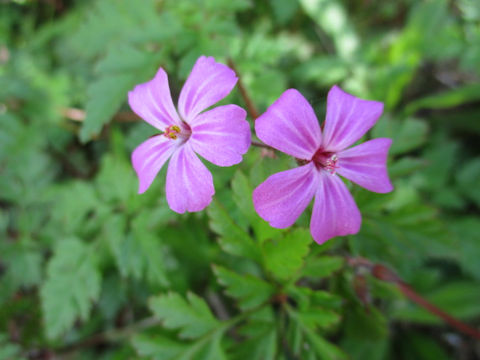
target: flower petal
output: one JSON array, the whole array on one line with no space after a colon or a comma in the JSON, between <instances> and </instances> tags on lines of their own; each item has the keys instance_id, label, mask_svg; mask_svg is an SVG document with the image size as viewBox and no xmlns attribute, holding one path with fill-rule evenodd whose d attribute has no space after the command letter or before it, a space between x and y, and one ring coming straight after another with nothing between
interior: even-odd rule
<instances>
[{"instance_id":1,"label":"flower petal","mask_svg":"<svg viewBox=\"0 0 480 360\"><path fill-rule=\"evenodd\" d=\"M379 193L386 193L392 191L393 187L389 179L386 164L388 152L393 140L386 138L379 138L371 140L339 153L338 154L338 168L337 172L341 175L363 187L371 191Z\"/></svg>"},{"instance_id":2,"label":"flower petal","mask_svg":"<svg viewBox=\"0 0 480 360\"><path fill-rule=\"evenodd\" d=\"M161 67L153 79L145 83L136 86L133 90L128 93L128 99L131 109L140 117L151 125L162 131L170 125L181 123L174 107L171 96L166 72Z\"/></svg>"},{"instance_id":3,"label":"flower petal","mask_svg":"<svg viewBox=\"0 0 480 360\"><path fill-rule=\"evenodd\" d=\"M173 154L169 163L167 174L166 187L167 202L172 210L179 213L200 211L210 204L214 192L213 179L211 173L194 153L188 141Z\"/></svg>"},{"instance_id":4,"label":"flower petal","mask_svg":"<svg viewBox=\"0 0 480 360\"><path fill-rule=\"evenodd\" d=\"M141 194L147 190L162 167L174 151L176 147L175 141L172 141L161 135L157 135L147 140L141 144L133 151L131 161L139 179L139 188L138 193Z\"/></svg>"},{"instance_id":5,"label":"flower petal","mask_svg":"<svg viewBox=\"0 0 480 360\"><path fill-rule=\"evenodd\" d=\"M189 140L194 151L210 162L220 166L230 166L242 162L242 155L246 153L251 143L250 127L246 119L246 114L245 110L236 105L226 105L217 107L201 114L196 118L191 126L192 134Z\"/></svg>"},{"instance_id":6,"label":"flower petal","mask_svg":"<svg viewBox=\"0 0 480 360\"><path fill-rule=\"evenodd\" d=\"M209 57L201 56L196 62L191 72L180 93L178 105L179 113L184 120L189 123L194 119L197 114L219 101L228 95L235 85L238 79L234 71L224 64L216 63L213 57Z\"/></svg>"},{"instance_id":7,"label":"flower petal","mask_svg":"<svg viewBox=\"0 0 480 360\"><path fill-rule=\"evenodd\" d=\"M382 102L363 100L342 91L338 86L333 86L328 94L327 103L327 111L324 130L323 145L325 149L332 152L336 152L344 149L351 145L361 138L376 122L383 112L383 106Z\"/></svg>"},{"instance_id":8,"label":"flower petal","mask_svg":"<svg viewBox=\"0 0 480 360\"><path fill-rule=\"evenodd\" d=\"M309 164L272 175L256 188L253 193L253 200L255 209L259 215L273 227L278 228L285 228L291 226L305 209L312 199L318 184L318 172L312 162Z\"/></svg>"},{"instance_id":9,"label":"flower petal","mask_svg":"<svg viewBox=\"0 0 480 360\"><path fill-rule=\"evenodd\" d=\"M255 128L257 136L265 143L283 152L300 159L310 160L321 144L321 131L318 121L312 108L306 99L296 89L287 89L255 122Z\"/></svg>"},{"instance_id":10,"label":"flower petal","mask_svg":"<svg viewBox=\"0 0 480 360\"><path fill-rule=\"evenodd\" d=\"M321 244L333 237L358 233L361 223L361 215L357 206L349 191L343 182L338 176L329 174L325 172L321 172L321 177L315 197L310 226L311 233L314 239L317 243Z\"/></svg>"}]
</instances>

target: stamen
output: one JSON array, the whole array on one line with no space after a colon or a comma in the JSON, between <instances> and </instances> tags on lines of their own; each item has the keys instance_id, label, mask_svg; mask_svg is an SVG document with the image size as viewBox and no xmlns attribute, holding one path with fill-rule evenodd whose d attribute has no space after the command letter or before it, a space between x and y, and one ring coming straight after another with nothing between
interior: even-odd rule
<instances>
[{"instance_id":1,"label":"stamen","mask_svg":"<svg viewBox=\"0 0 480 360\"><path fill-rule=\"evenodd\" d=\"M337 164L338 160L338 156L335 154L334 153L325 163L325 169L333 175L339 167Z\"/></svg>"},{"instance_id":2,"label":"stamen","mask_svg":"<svg viewBox=\"0 0 480 360\"><path fill-rule=\"evenodd\" d=\"M164 136L170 139L176 140L178 137L178 135L176 135L181 133L181 130L179 126L175 125L170 125L165 129Z\"/></svg>"},{"instance_id":3,"label":"stamen","mask_svg":"<svg viewBox=\"0 0 480 360\"><path fill-rule=\"evenodd\" d=\"M326 171L333 175L337 170L339 168L338 163L338 157L335 153L324 151L323 149L319 149L312 158L312 160L315 164L318 169L321 169Z\"/></svg>"}]
</instances>

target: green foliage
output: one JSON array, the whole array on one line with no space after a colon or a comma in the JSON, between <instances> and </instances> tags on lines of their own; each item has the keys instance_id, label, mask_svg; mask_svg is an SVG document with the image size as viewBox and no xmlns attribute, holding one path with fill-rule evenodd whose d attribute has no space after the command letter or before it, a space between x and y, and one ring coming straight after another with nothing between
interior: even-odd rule
<instances>
[{"instance_id":1,"label":"green foliage","mask_svg":"<svg viewBox=\"0 0 480 360\"><path fill-rule=\"evenodd\" d=\"M47 337L56 338L70 328L78 317L84 320L88 318L92 302L98 299L101 287L101 275L98 270L95 255L93 248L76 239L66 239L59 242L54 254L47 267L47 278L41 289L42 306L46 327Z\"/></svg>"},{"instance_id":2,"label":"green foliage","mask_svg":"<svg viewBox=\"0 0 480 360\"><path fill-rule=\"evenodd\" d=\"M329 359L479 359L478 345L403 295L395 285L372 277L369 266L351 266L352 261L364 259L391 268L418 293L443 310L474 327L479 328L480 230L479 154L480 114L480 8L477 0L371 1L313 0L194 0L122 0L22 1L3 1L0 25L0 360L41 358L197 360L210 359L246 360ZM348 183L363 218L359 234L330 240L321 246L312 241L309 230L311 204L290 229L274 229L256 214L251 195L256 186L272 174L298 165L293 157L252 147L236 167L209 166L215 182L215 196L205 212L178 215L169 209L164 194L166 168L161 170L146 193L138 195L138 181L129 158L134 148L158 131L143 121L134 121L126 94L135 86L151 79L160 66L167 70L174 105L195 60L203 54L225 63L232 58L244 88L260 114L288 88L300 89L323 121L328 89L334 84L359 97L384 102L385 112L365 138L386 137L393 139L387 166L395 188L391 194L375 194ZM246 105L238 85L224 102Z\"/></svg>"},{"instance_id":3,"label":"green foliage","mask_svg":"<svg viewBox=\"0 0 480 360\"><path fill-rule=\"evenodd\" d=\"M86 104L86 110L87 116L84 121L80 135L80 140L85 141L90 140L93 136L98 136L102 128L112 117L119 109L124 102L128 91L135 85L139 83L139 79L146 79L153 76L156 67L160 59L157 53L153 55L145 52L140 51L132 47L123 46L119 48L113 48L98 65L97 80L90 84L87 91L88 100Z\"/></svg>"},{"instance_id":4,"label":"green foliage","mask_svg":"<svg viewBox=\"0 0 480 360\"><path fill-rule=\"evenodd\" d=\"M276 277L280 279L287 279L294 275L300 268L303 264L304 257L308 254L311 237L308 230L301 228L287 234L281 240L268 240L263 245L263 250L265 266L266 270L270 272Z\"/></svg>"},{"instance_id":5,"label":"green foliage","mask_svg":"<svg viewBox=\"0 0 480 360\"><path fill-rule=\"evenodd\" d=\"M240 309L245 310L251 309L256 307L267 301L274 293L274 289L272 285L263 280L251 275L247 275L243 276L219 266L214 266L213 270L217 278L219 283L226 287L226 294L237 300Z\"/></svg>"},{"instance_id":6,"label":"green foliage","mask_svg":"<svg viewBox=\"0 0 480 360\"><path fill-rule=\"evenodd\" d=\"M162 320L165 327L171 329L181 329L179 336L186 338L197 338L213 330L218 326L218 322L213 316L204 300L192 293L187 293L187 298L188 302L183 299L180 295L173 293L166 294L168 295L155 297L150 300L150 307L155 316Z\"/></svg>"}]
</instances>

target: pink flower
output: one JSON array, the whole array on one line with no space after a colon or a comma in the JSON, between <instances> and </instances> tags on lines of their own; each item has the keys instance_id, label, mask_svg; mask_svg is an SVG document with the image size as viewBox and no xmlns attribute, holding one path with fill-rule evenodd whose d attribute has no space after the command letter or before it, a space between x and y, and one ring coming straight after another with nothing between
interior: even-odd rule
<instances>
[{"instance_id":1,"label":"pink flower","mask_svg":"<svg viewBox=\"0 0 480 360\"><path fill-rule=\"evenodd\" d=\"M256 134L265 143L298 159L302 166L272 175L254 190L253 201L257 213L273 227L284 228L291 226L315 196L310 226L311 233L316 242L321 244L333 237L358 233L361 223L361 215L350 193L338 174L371 191L379 193L387 193L393 190L386 168L387 153L392 141L387 138L378 138L353 147L348 148L363 136L376 122L384 110L381 102L362 100L344 92L335 85L328 93L326 120L322 131L312 108L305 98L295 89L290 89L284 92L255 123Z\"/></svg>"},{"instance_id":2,"label":"pink flower","mask_svg":"<svg viewBox=\"0 0 480 360\"><path fill-rule=\"evenodd\" d=\"M167 201L171 209L179 213L201 211L210 203L215 191L211 173L203 164L196 154L219 166L229 166L242 162L242 155L248 150L251 140L249 124L246 120L246 112L238 106L230 104L216 107L210 110L205 110L228 95L238 80L233 70L222 64L215 62L214 58L202 56L196 62L180 93L178 103L178 114L173 104L166 73L161 67L151 81L136 86L128 95L129 104L133 111L151 125L164 132L145 141L135 149L132 155L132 162L139 179L139 194L147 190L166 161L170 159L167 172L166 187Z\"/></svg>"}]
</instances>

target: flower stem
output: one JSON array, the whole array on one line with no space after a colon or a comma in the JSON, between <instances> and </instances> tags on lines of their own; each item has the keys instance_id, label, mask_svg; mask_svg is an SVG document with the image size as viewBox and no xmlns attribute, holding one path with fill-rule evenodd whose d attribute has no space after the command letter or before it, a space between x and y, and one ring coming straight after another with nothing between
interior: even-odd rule
<instances>
[{"instance_id":1,"label":"flower stem","mask_svg":"<svg viewBox=\"0 0 480 360\"><path fill-rule=\"evenodd\" d=\"M480 340L480 332L459 320L429 302L419 294L409 285L405 282L394 272L386 266L379 264L373 264L370 260L360 257L347 258L347 262L350 266L359 268L359 267L368 269L370 271L371 275L380 280L396 284L400 291L408 298L434 315L440 318L453 327L465 334L476 339Z\"/></svg>"},{"instance_id":2,"label":"flower stem","mask_svg":"<svg viewBox=\"0 0 480 360\"><path fill-rule=\"evenodd\" d=\"M228 58L227 62L230 68L232 68L237 75L238 77L238 87L240 91L240 93L244 101L248 111L250 115L254 120L258 118L259 114L254 103L251 99L242 81L242 79L233 61L233 59L229 58Z\"/></svg>"},{"instance_id":3,"label":"flower stem","mask_svg":"<svg viewBox=\"0 0 480 360\"><path fill-rule=\"evenodd\" d=\"M251 144L253 146L263 148L264 148L272 150L276 150L271 147L263 143L257 141L253 141L252 139Z\"/></svg>"}]
</instances>

